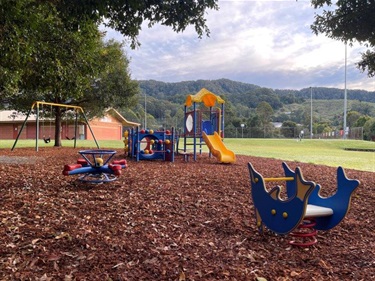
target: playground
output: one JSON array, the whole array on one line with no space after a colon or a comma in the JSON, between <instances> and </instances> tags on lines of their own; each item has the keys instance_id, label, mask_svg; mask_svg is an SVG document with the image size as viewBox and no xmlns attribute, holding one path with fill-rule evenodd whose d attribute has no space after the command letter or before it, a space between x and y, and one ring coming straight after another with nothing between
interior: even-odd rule
<instances>
[{"instance_id":1,"label":"playground","mask_svg":"<svg viewBox=\"0 0 375 281\"><path fill-rule=\"evenodd\" d=\"M236 154L236 163L222 164L207 153L198 156L197 161L184 162L183 155L176 155L174 162L164 161L130 161L117 179L109 183L89 184L79 181L73 176L62 175L63 167L79 158L81 149L69 147L59 148L41 147L38 153L32 148L0 149L0 189L1 193L0 230L1 247L0 280L233 280L374 280L375 225L375 178L373 172L345 169L348 178L360 180L361 184L352 197L350 209L343 221L331 230L318 232L317 243L310 247L296 247L289 244L290 237L275 234L266 229L263 236L259 233L255 220L255 209L250 192L249 162L265 177L284 177L281 160ZM285 161L292 171L299 167L303 173L304 180L319 183L325 196L336 191L337 167L290 161ZM120 148L110 161L121 161L123 156Z\"/></svg>"}]
</instances>

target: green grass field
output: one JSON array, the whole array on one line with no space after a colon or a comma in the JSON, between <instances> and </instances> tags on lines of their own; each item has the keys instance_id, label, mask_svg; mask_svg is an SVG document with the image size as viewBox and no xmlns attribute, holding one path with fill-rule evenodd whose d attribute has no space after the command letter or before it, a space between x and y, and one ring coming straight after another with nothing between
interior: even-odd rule
<instances>
[{"instance_id":1,"label":"green grass field","mask_svg":"<svg viewBox=\"0 0 375 281\"><path fill-rule=\"evenodd\" d=\"M375 172L375 152L355 151L351 151L345 150L345 148L356 149L375 149L375 143L362 141L348 140L313 140L307 139L299 141L288 139L227 139L225 142L226 146L237 154L249 155L263 157L318 164L336 167L341 166L358 170Z\"/></svg>"},{"instance_id":2,"label":"green grass field","mask_svg":"<svg viewBox=\"0 0 375 281\"><path fill-rule=\"evenodd\" d=\"M351 140L314 140L306 139L299 141L291 139L237 139L225 139L224 142L228 149L232 150L238 155L248 155L262 157L318 164L336 167L341 166L348 169L353 169L365 171L375 172L375 152L357 151L351 151L345 150L345 148L356 149L375 149L375 142ZM120 151L124 145L122 141L99 141L100 148L112 148ZM23 147L35 147L35 140L19 140L15 149L19 149ZM77 140L77 147L96 148L94 141L83 141ZM13 140L0 140L0 148L10 150L14 142ZM40 148L48 146L52 147L54 143L46 144L42 141L38 142ZM63 146L73 146L73 141L63 140ZM207 151L206 146L203 151Z\"/></svg>"}]
</instances>

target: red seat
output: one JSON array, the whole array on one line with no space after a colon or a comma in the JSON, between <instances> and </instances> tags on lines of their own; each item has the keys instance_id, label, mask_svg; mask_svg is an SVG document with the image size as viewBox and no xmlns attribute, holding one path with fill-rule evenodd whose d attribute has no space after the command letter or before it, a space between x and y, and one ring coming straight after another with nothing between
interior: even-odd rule
<instances>
[{"instance_id":1,"label":"red seat","mask_svg":"<svg viewBox=\"0 0 375 281\"><path fill-rule=\"evenodd\" d=\"M121 175L121 172L122 166L118 164L109 164L108 167L112 170L114 174L118 176L119 175Z\"/></svg>"},{"instance_id":2,"label":"red seat","mask_svg":"<svg viewBox=\"0 0 375 281\"><path fill-rule=\"evenodd\" d=\"M83 166L88 165L88 163L85 159L81 158L80 157L77 161L77 164L81 164Z\"/></svg>"},{"instance_id":3,"label":"red seat","mask_svg":"<svg viewBox=\"0 0 375 281\"><path fill-rule=\"evenodd\" d=\"M126 165L127 164L126 159L122 159L120 160L115 160L114 159L113 164Z\"/></svg>"},{"instance_id":4,"label":"red seat","mask_svg":"<svg viewBox=\"0 0 375 281\"><path fill-rule=\"evenodd\" d=\"M80 164L68 164L64 165L63 175L64 174L65 175L69 175L69 171L71 171L82 167L82 165Z\"/></svg>"}]
</instances>

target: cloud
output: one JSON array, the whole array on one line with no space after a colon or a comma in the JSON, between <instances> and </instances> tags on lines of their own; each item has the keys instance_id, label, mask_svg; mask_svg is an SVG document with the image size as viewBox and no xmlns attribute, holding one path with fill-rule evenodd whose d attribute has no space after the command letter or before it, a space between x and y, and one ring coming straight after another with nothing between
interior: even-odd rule
<instances>
[{"instance_id":1,"label":"cloud","mask_svg":"<svg viewBox=\"0 0 375 281\"><path fill-rule=\"evenodd\" d=\"M345 45L341 42L332 40L322 35L317 36L312 33L310 26L314 19L315 10L311 7L309 1L285 0L287 1L219 1L219 11L209 11L206 18L211 32L209 37L198 39L193 27L189 27L182 33L175 33L168 27L156 25L149 29L145 22L138 38L142 46L134 50L126 49L131 59L130 69L134 79L143 80L153 79L168 82L176 82L189 80L226 78L238 81L255 84L265 87L281 89L282 88L298 89L313 86L336 87L343 88L345 80ZM375 82L357 69L354 64L360 59L360 55L365 49L358 45L348 47L347 58L347 87L375 90ZM114 38L120 41L124 39L120 34L109 30L106 38Z\"/></svg>"}]
</instances>

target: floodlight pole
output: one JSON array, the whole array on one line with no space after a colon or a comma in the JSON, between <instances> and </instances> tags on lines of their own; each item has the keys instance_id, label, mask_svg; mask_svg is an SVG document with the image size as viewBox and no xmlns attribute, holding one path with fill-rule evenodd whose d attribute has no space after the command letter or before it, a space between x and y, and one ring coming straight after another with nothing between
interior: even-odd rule
<instances>
[{"instance_id":1,"label":"floodlight pole","mask_svg":"<svg viewBox=\"0 0 375 281\"><path fill-rule=\"evenodd\" d=\"M143 94L145 95L144 99L145 97L144 102L144 108L145 114L144 119L145 117L144 124L144 129L147 129L147 112L146 97L146 93Z\"/></svg>"},{"instance_id":2,"label":"floodlight pole","mask_svg":"<svg viewBox=\"0 0 375 281\"><path fill-rule=\"evenodd\" d=\"M313 133L313 117L312 102L312 87L310 87L310 139L312 139Z\"/></svg>"},{"instance_id":3,"label":"floodlight pole","mask_svg":"<svg viewBox=\"0 0 375 281\"><path fill-rule=\"evenodd\" d=\"M345 42L345 71L344 88L344 108L343 125L343 139L346 139L347 118L347 42Z\"/></svg>"}]
</instances>

